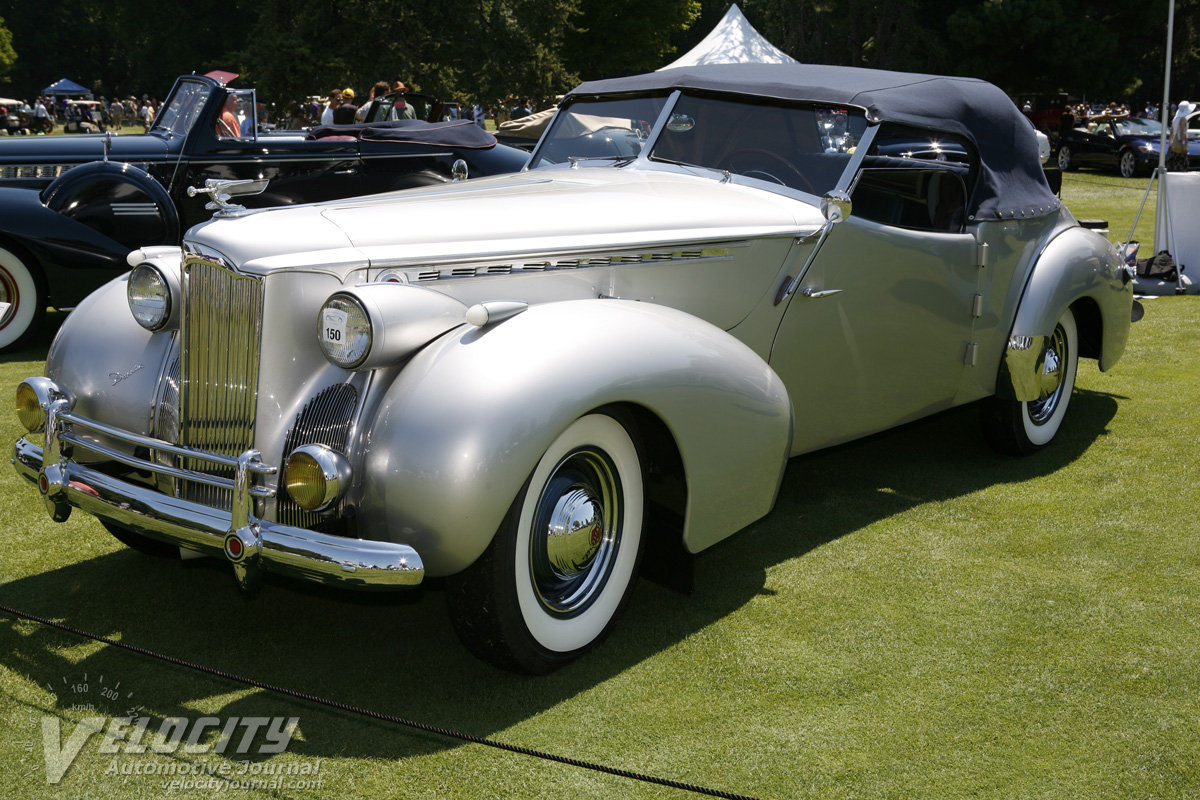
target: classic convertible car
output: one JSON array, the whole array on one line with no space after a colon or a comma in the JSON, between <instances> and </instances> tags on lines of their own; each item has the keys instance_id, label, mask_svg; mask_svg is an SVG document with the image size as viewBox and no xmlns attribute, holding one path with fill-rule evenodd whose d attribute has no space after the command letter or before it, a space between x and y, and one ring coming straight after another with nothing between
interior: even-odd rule
<instances>
[{"instance_id":1,"label":"classic convertible car","mask_svg":"<svg viewBox=\"0 0 1200 800\"><path fill-rule=\"evenodd\" d=\"M612 628L640 574L684 589L691 585L692 557L771 511L790 457L866 435L961 404L978 402L987 439L1000 450L1024 455L1048 445L1063 425L1081 356L1110 370L1125 349L1133 308L1131 273L1105 238L1081 227L1046 186L1030 125L997 87L975 80L819 66L738 64L687 68L584 84L570 93L524 172L292 209L226 210L189 231L181 247L147 248L130 256L133 271L95 292L66 320L40 376L18 386L18 415L29 433L16 442L13 462L60 522L78 507L134 548L224 558L247 590L271 573L351 587L393 589L443 575L454 623L468 649L499 666L540 674L590 650Z\"/></svg>"},{"instance_id":2,"label":"classic convertible car","mask_svg":"<svg viewBox=\"0 0 1200 800\"><path fill-rule=\"evenodd\" d=\"M256 109L255 90L225 88L237 75L215 73L180 77L147 134L110 136L6 137L0 141L0 302L9 308L0 312L0 350L22 344L35 332L47 306L71 307L93 290L129 268L124 257L137 246L178 244L185 229L210 217L205 198L186 192L210 179L270 179L265 192L244 202L250 207L264 207L334 199L451 181L453 164L462 159L471 175L489 175L521 169L529 153L498 145L491 135L469 126L409 122L408 135L360 136L361 128L346 132L356 134L315 139L300 131L259 132L252 112L233 130L218 130L217 121L227 104L239 114Z\"/></svg>"}]
</instances>

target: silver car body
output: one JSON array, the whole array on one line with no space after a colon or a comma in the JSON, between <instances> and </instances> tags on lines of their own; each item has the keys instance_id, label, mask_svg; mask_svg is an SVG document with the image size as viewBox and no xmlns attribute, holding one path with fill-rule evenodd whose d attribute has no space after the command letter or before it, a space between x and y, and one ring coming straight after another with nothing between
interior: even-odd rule
<instances>
[{"instance_id":1,"label":"silver car body","mask_svg":"<svg viewBox=\"0 0 1200 800\"><path fill-rule=\"evenodd\" d=\"M789 458L991 396L1037 400L1050 339L1065 308L1075 309L1082 353L1110 369L1126 347L1132 299L1128 273L1110 244L1078 223L1041 185L1035 137L1012 108L1012 159L1025 159L1034 205L1004 206L1006 162L967 128L929 124L930 136L959 136L978 157L970 166L878 155L889 117L868 97L861 112L845 99L813 97L827 131L858 118L859 129L826 147L840 167L821 186L789 187L761 167L738 172L651 157L662 138L703 124L701 112L679 112L691 82L718 94L702 67L650 92L663 110L605 144L634 150L593 160L546 156L556 142L553 127L523 173L330 203L224 214L189 231L183 246L133 253L130 264L153 264L172 284L173 318L155 333L136 323L127 309L127 275L96 292L69 317L50 352L40 401L51 423L17 442L14 464L41 487L56 519L76 506L143 535L230 558L247 586L260 565L323 581L369 586L406 585L467 569L484 552L547 449L573 422L598 409L623 408L633 415L664 478L647 484L647 497L674 522L648 533L687 553L698 553L769 512ZM925 230L878 221L865 181L905 180L914 165L927 192L938 182L976 181L957 221ZM277 475L295 447L320 442L345 457L345 484L334 508L316 514L296 508ZM339 368L318 345L324 303L339 292L363 306L377 325L365 367ZM560 124L573 103L636 92L645 87L616 81L584 85L565 100ZM201 469L186 455L219 453L234 463ZM222 487L193 486L189 474L224 474ZM135 467L132 477L102 467L115 458ZM612 131L571 131L593 146ZM970 81L963 95L988 94L990 85ZM762 89L772 109L781 101L770 82Z\"/></svg>"}]
</instances>

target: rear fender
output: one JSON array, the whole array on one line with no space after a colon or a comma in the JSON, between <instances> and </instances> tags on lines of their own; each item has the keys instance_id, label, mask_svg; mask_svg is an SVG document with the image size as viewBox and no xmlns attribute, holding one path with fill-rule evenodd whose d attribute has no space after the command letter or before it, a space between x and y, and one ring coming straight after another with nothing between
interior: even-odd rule
<instances>
[{"instance_id":1,"label":"rear fender","mask_svg":"<svg viewBox=\"0 0 1200 800\"><path fill-rule=\"evenodd\" d=\"M1081 337L1091 342L1091 354L1097 357L1101 371L1109 370L1122 355L1127 342L1132 310L1133 291L1122 260L1105 237L1079 226L1065 230L1048 244L1033 267L1016 315L1006 347L1002 378L997 385L997 394L1023 401L1034 400L1038 397L1037 379L1045 344L1065 309L1081 302L1098 310L1099 330L1081 332Z\"/></svg>"},{"instance_id":2,"label":"rear fender","mask_svg":"<svg viewBox=\"0 0 1200 800\"><path fill-rule=\"evenodd\" d=\"M518 492L549 445L570 423L593 410L613 404L633 404L660 419L676 443L687 483L683 544L690 553L700 551L769 512L775 499L790 448L792 408L782 382L759 356L724 331L683 312L656 305L616 300L580 300L534 306L512 318L479 329L462 325L418 352L379 395L361 437L363 481L358 530L367 537L408 543L419 550L429 575L449 575L470 565L487 546Z\"/></svg>"}]
</instances>

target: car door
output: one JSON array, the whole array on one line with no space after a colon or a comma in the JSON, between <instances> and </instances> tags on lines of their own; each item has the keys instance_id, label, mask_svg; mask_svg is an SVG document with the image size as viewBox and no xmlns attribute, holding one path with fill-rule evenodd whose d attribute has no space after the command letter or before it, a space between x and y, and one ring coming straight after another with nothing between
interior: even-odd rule
<instances>
[{"instance_id":1,"label":"car door","mask_svg":"<svg viewBox=\"0 0 1200 800\"><path fill-rule=\"evenodd\" d=\"M962 232L967 188L959 170L924 162L929 168L865 169L853 189L854 209L850 218L833 228L803 275L779 326L769 360L788 388L795 414L794 454L856 438L951 406L971 354L970 335L982 279L974 236Z\"/></svg>"},{"instance_id":2,"label":"car door","mask_svg":"<svg viewBox=\"0 0 1200 800\"><path fill-rule=\"evenodd\" d=\"M1100 122L1092 132L1079 132L1075 158L1079 165L1110 168L1116 164L1119 145L1115 135L1115 131L1111 122Z\"/></svg>"}]
</instances>

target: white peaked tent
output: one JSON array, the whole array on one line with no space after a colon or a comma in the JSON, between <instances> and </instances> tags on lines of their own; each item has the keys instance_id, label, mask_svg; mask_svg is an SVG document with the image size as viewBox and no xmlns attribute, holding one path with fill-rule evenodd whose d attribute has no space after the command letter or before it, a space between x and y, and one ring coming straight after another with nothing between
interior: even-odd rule
<instances>
[{"instance_id":1,"label":"white peaked tent","mask_svg":"<svg viewBox=\"0 0 1200 800\"><path fill-rule=\"evenodd\" d=\"M694 48L673 62L663 67L659 71L674 68L707 64L748 63L796 63L796 61L773 45L750 24L738 6L734 3L719 24Z\"/></svg>"}]
</instances>

